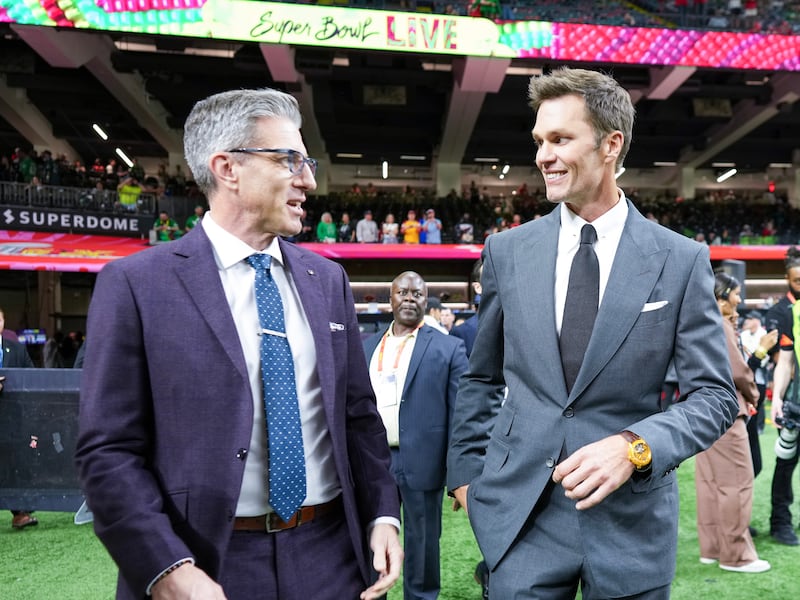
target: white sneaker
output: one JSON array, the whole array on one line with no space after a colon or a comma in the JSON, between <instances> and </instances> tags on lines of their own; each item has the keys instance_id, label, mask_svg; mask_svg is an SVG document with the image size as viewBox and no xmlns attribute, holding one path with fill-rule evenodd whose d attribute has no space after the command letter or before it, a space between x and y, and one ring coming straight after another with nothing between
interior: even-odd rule
<instances>
[{"instance_id":1,"label":"white sneaker","mask_svg":"<svg viewBox=\"0 0 800 600\"><path fill-rule=\"evenodd\" d=\"M759 573L767 571L771 569L771 564L767 561L762 559L759 559L747 564L739 566L730 566L721 564L719 565L721 569L734 572L747 573Z\"/></svg>"},{"instance_id":2,"label":"white sneaker","mask_svg":"<svg viewBox=\"0 0 800 600\"><path fill-rule=\"evenodd\" d=\"M712 558L702 557L702 555L699 559L700 564L709 565L714 564L718 562L718 559Z\"/></svg>"}]
</instances>

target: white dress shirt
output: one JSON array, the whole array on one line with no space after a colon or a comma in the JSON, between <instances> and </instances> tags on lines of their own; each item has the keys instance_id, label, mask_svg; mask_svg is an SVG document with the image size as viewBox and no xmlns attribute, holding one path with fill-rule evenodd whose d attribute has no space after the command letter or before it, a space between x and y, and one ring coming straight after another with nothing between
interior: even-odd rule
<instances>
[{"instance_id":1,"label":"white dress shirt","mask_svg":"<svg viewBox=\"0 0 800 600\"><path fill-rule=\"evenodd\" d=\"M378 410L387 432L387 439L390 447L399 447L399 411L410 362L417 337L419 327L409 334L397 336L393 333L394 320L388 330L374 351L370 361L369 368L371 383L376 396Z\"/></svg>"},{"instance_id":2,"label":"white dress shirt","mask_svg":"<svg viewBox=\"0 0 800 600\"><path fill-rule=\"evenodd\" d=\"M213 211L208 211L200 223L211 242L220 277L242 347L247 367L253 399L254 422L241 491L236 512L236 516L257 516L273 511L268 503L268 469L266 424L260 363L260 327L254 289L255 271L244 259L257 251L216 224L213 218ZM316 352L312 332L290 273L285 266L277 238L262 252L272 256L271 273L283 300L286 331L293 356L306 465L307 495L303 505L314 505L326 502L336 497L341 491L334 463L331 441L323 409L320 384L316 368Z\"/></svg>"},{"instance_id":3,"label":"white dress shirt","mask_svg":"<svg viewBox=\"0 0 800 600\"><path fill-rule=\"evenodd\" d=\"M580 244L580 232L586 221L569 210L567 204L562 202L560 206L561 214L561 224L559 233L556 265L555 292L556 328L560 334L571 266L574 257ZM597 238L594 248L599 264L599 302L601 306L604 293L628 213L628 207L622 190L618 189L620 199L615 206L591 223L596 230Z\"/></svg>"}]
</instances>

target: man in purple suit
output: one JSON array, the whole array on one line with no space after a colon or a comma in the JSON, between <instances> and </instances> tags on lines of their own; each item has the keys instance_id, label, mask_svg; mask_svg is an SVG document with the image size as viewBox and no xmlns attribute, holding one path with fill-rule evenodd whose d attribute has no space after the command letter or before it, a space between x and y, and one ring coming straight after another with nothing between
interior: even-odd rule
<instances>
[{"instance_id":1,"label":"man in purple suit","mask_svg":"<svg viewBox=\"0 0 800 600\"><path fill-rule=\"evenodd\" d=\"M315 189L316 161L307 157L300 132L301 118L296 100L286 93L265 89L222 92L196 104L186 122L184 144L187 162L211 209L197 226L182 238L108 265L98 277L87 321L90 337L83 374L77 464L97 533L120 568L117 598L175 598L308 600L381 597L397 580L403 553L398 540L400 498L392 477L385 431L376 408L347 277L341 266L280 239L300 232L305 194ZM292 514L273 505L271 462L267 417L275 388L297 388L293 411L297 412L305 482L300 508ZM254 260L264 258L277 291L285 320L279 331L265 328ZM261 375L272 367L262 358L261 337L268 335L288 339L287 361L295 370L272 389Z\"/></svg>"}]
</instances>

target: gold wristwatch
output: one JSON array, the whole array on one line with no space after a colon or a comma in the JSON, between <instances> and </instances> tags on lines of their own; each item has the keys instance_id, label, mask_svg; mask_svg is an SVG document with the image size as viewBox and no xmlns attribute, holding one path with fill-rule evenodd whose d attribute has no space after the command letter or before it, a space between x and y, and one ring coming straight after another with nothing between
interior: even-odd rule
<instances>
[{"instance_id":1,"label":"gold wristwatch","mask_svg":"<svg viewBox=\"0 0 800 600\"><path fill-rule=\"evenodd\" d=\"M650 467L652 459L650 446L641 437L630 431L626 430L619 433L629 442L628 453L628 458L635 467L637 471L645 471Z\"/></svg>"}]
</instances>

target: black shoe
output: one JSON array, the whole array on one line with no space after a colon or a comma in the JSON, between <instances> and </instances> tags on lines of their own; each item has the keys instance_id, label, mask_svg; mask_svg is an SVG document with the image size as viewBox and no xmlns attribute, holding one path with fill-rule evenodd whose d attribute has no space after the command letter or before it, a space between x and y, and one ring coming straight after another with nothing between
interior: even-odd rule
<instances>
[{"instance_id":1,"label":"black shoe","mask_svg":"<svg viewBox=\"0 0 800 600\"><path fill-rule=\"evenodd\" d=\"M792 546L800 545L800 541L794 531L789 527L784 527L771 531L771 537L777 542L785 545Z\"/></svg>"},{"instance_id":2,"label":"black shoe","mask_svg":"<svg viewBox=\"0 0 800 600\"><path fill-rule=\"evenodd\" d=\"M758 530L752 526L750 526L748 527L751 537L757 537L758 535Z\"/></svg>"},{"instance_id":3,"label":"black shoe","mask_svg":"<svg viewBox=\"0 0 800 600\"><path fill-rule=\"evenodd\" d=\"M489 571L485 561L480 561L476 566L474 577L475 581L482 587L482 600L488 600L489 596Z\"/></svg>"}]
</instances>

